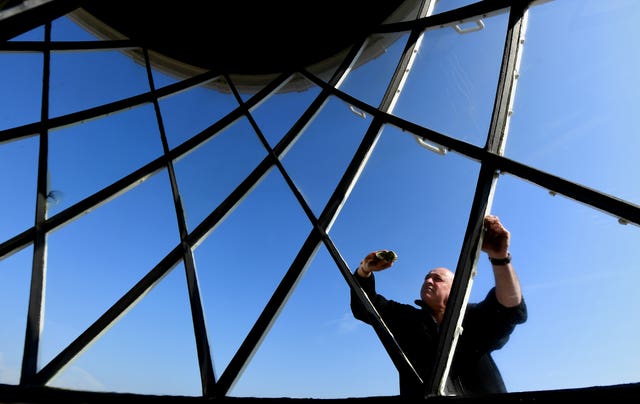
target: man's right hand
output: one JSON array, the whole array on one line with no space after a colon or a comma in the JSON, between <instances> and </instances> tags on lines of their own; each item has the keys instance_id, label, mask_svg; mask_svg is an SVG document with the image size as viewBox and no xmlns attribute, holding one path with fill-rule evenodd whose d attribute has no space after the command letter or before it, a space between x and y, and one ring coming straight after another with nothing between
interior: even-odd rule
<instances>
[{"instance_id":1,"label":"man's right hand","mask_svg":"<svg viewBox=\"0 0 640 404\"><path fill-rule=\"evenodd\" d=\"M378 251L374 251L368 254L361 262L357 270L358 274L363 277L369 277L371 273L383 270L391 267L394 261L387 261L383 259L378 258L376 254L380 251L390 251L388 250L380 250Z\"/></svg>"}]
</instances>

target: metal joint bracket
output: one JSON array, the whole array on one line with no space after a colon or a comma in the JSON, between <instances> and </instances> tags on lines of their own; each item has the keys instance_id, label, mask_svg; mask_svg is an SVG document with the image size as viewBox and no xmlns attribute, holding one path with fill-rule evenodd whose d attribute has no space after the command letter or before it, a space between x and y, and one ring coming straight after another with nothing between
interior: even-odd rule
<instances>
[{"instance_id":1,"label":"metal joint bracket","mask_svg":"<svg viewBox=\"0 0 640 404\"><path fill-rule=\"evenodd\" d=\"M448 149L442 146L438 145L438 146L428 143L421 138L421 137L414 135L415 138L418 143L423 147L433 152L437 153L441 155L445 155L448 151Z\"/></svg>"},{"instance_id":2,"label":"metal joint bracket","mask_svg":"<svg viewBox=\"0 0 640 404\"><path fill-rule=\"evenodd\" d=\"M349 105L349 109L355 114L363 118L364 120L367 117L365 112L358 109L351 105Z\"/></svg>"},{"instance_id":3,"label":"metal joint bracket","mask_svg":"<svg viewBox=\"0 0 640 404\"><path fill-rule=\"evenodd\" d=\"M464 34L472 32L480 31L481 30L485 27L484 22L480 19L475 21L476 26L472 26L468 28L464 29L461 26L461 24L455 24L453 28L460 34Z\"/></svg>"}]
</instances>

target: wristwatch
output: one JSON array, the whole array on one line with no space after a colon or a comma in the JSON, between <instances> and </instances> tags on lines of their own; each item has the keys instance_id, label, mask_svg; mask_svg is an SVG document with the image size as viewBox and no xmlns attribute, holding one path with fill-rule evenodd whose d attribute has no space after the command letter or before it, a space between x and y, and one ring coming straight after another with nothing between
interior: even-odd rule
<instances>
[{"instance_id":1,"label":"wristwatch","mask_svg":"<svg viewBox=\"0 0 640 404\"><path fill-rule=\"evenodd\" d=\"M512 258L510 252L508 252L506 257L504 258L493 258L489 256L489 259L492 265L505 265L510 263Z\"/></svg>"}]
</instances>

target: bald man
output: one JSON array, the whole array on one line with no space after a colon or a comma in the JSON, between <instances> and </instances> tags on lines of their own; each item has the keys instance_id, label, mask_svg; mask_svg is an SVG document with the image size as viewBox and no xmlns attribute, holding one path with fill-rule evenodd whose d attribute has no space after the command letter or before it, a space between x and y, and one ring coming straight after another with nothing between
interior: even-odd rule
<instances>
[{"instance_id":1,"label":"bald man","mask_svg":"<svg viewBox=\"0 0 640 404\"><path fill-rule=\"evenodd\" d=\"M518 324L524 323L527 318L527 311L518 278L509 253L510 233L502 224L497 216L489 215L484 218L484 233L482 249L488 256L493 268L495 284L481 302L468 303L462 325L463 331L459 338L447 382L447 393L461 395L507 392L506 388L499 370L490 353L503 347ZM435 360L439 334L455 273L445 267L438 267L428 271L420 290L420 299L415 301L417 307L387 299L376 292L374 273L391 267L394 261L380 258L379 250L368 254L361 262L353 275L369 298L424 382L429 379ZM414 381L414 376L399 374L400 396L424 396L425 387ZM355 318L370 324L368 316L356 294L351 291L351 309Z\"/></svg>"}]
</instances>

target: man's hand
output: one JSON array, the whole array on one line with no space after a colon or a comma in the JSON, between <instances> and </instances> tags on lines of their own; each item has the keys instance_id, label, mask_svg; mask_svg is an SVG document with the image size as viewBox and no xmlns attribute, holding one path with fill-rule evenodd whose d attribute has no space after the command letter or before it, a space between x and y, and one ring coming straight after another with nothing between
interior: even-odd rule
<instances>
[{"instance_id":1,"label":"man's hand","mask_svg":"<svg viewBox=\"0 0 640 404\"><path fill-rule=\"evenodd\" d=\"M487 215L484 220L484 234L482 246L482 250L488 254L492 258L506 258L509 251L510 237L510 233L501 223L498 217L493 215Z\"/></svg>"},{"instance_id":2,"label":"man's hand","mask_svg":"<svg viewBox=\"0 0 640 404\"><path fill-rule=\"evenodd\" d=\"M369 253L361 262L357 270L359 275L363 277L369 277L372 272L380 271L388 268L392 266L395 260L388 261L384 259L378 258L378 253L382 251L383 252L390 252L390 250L380 250Z\"/></svg>"}]
</instances>

